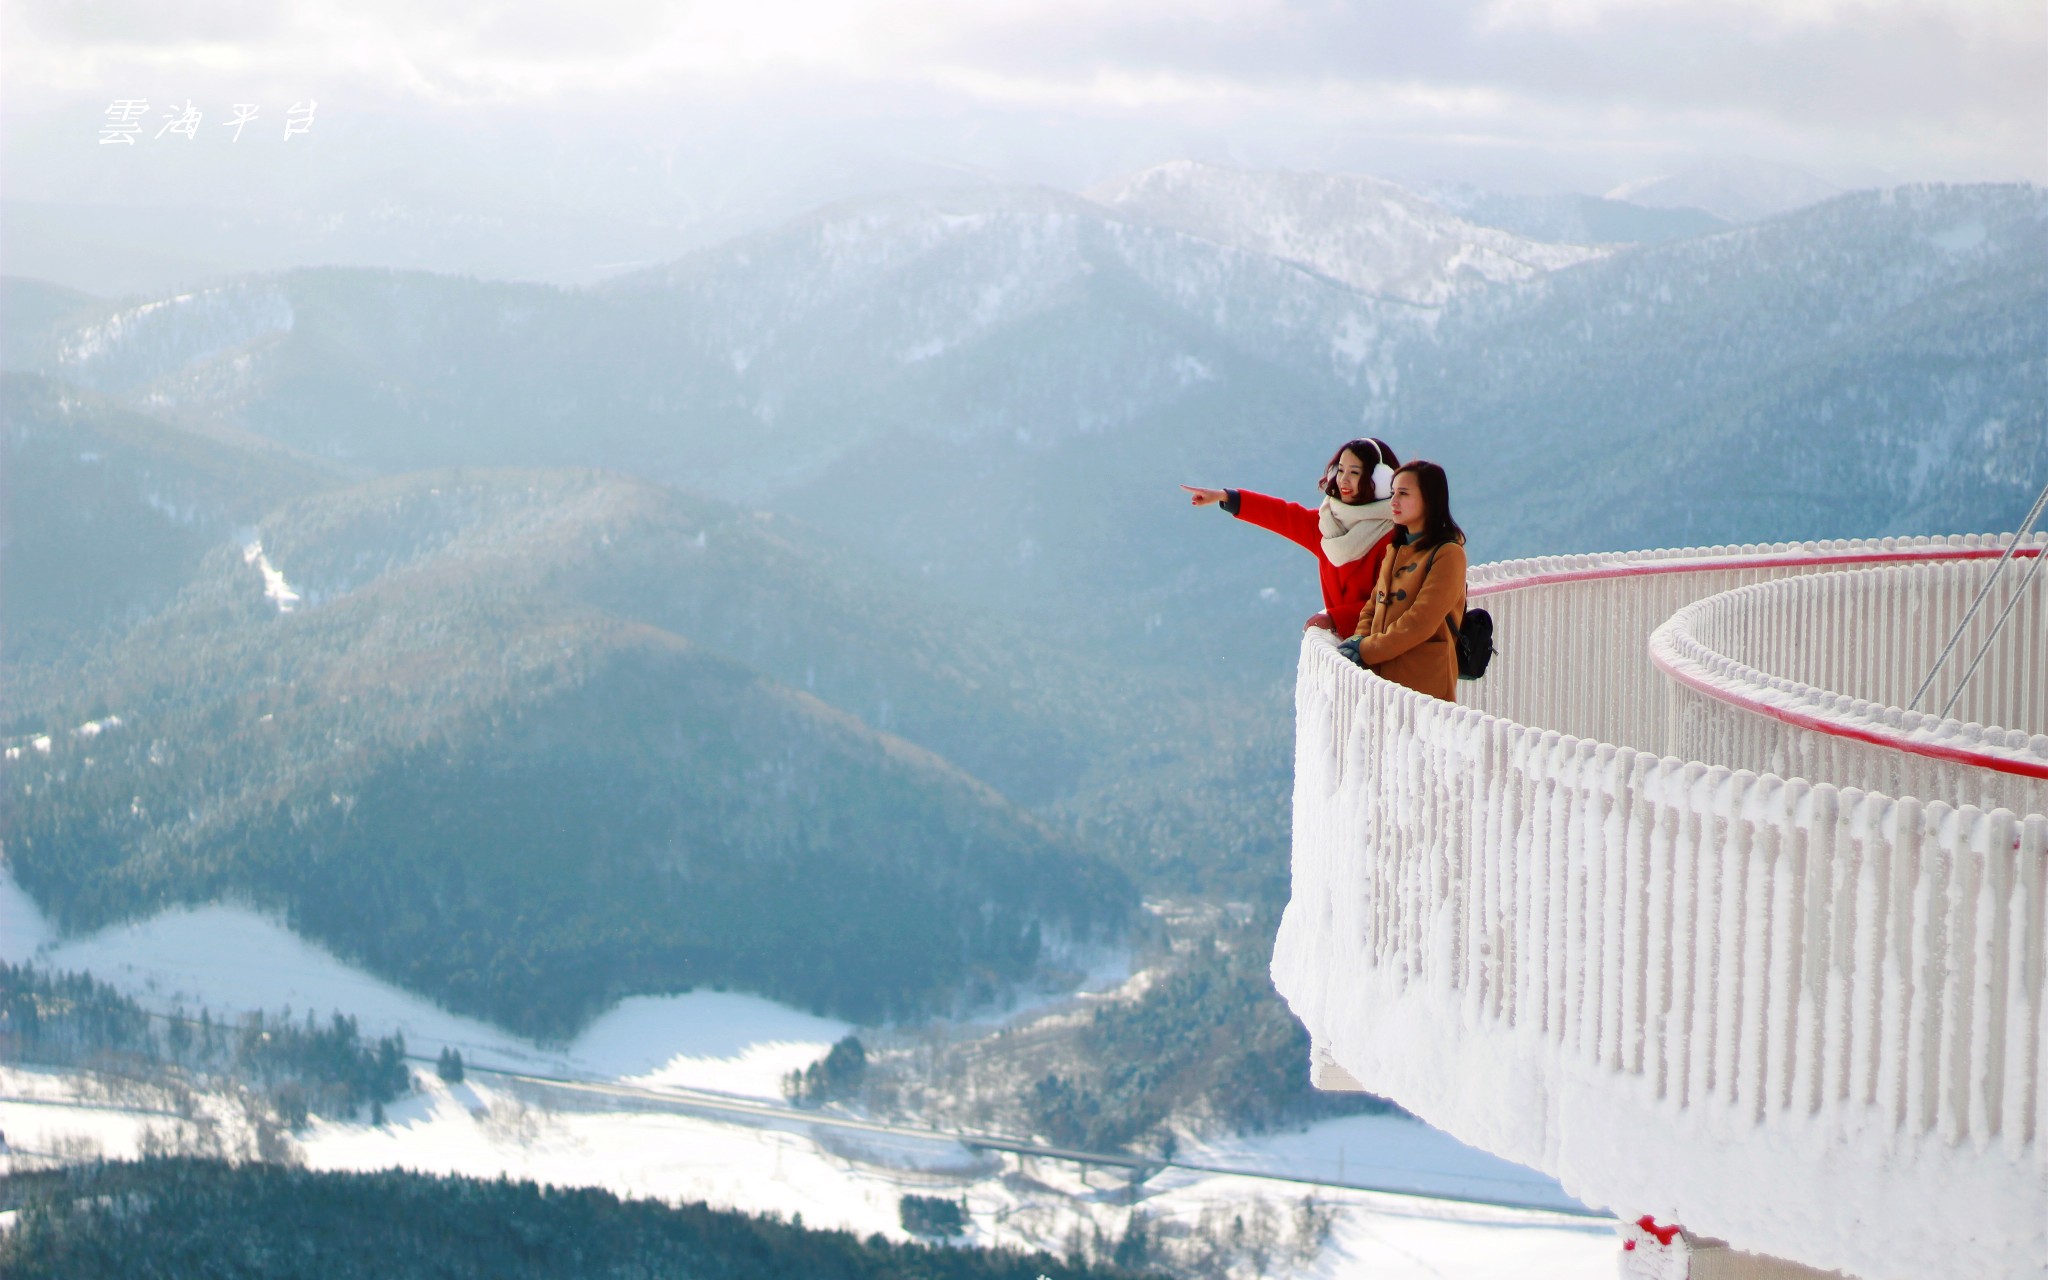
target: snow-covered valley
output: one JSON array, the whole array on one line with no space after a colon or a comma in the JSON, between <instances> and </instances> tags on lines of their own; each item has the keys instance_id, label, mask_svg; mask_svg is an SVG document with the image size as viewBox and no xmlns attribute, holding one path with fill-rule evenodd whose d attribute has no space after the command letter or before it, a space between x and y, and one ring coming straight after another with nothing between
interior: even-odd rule
<instances>
[{"instance_id":1,"label":"snow-covered valley","mask_svg":"<svg viewBox=\"0 0 2048 1280\"><path fill-rule=\"evenodd\" d=\"M806 1112L781 1104L782 1075L819 1059L849 1025L730 991L623 1000L566 1045L543 1045L444 1010L353 968L254 911L225 906L185 909L76 938L61 939L12 880L0 875L0 960L90 972L155 1012L208 1010L217 1018L253 1009L352 1013L369 1034L402 1031L415 1057L456 1047L472 1069L460 1084L417 1069L415 1092L389 1108L383 1126L320 1117L287 1141L312 1169L402 1168L602 1187L624 1194L802 1216L804 1224L902 1237L898 1202L907 1194L964 1198L973 1221L969 1241L1064 1250L1076 1233L1120 1238L1136 1212L1166 1239L1245 1219L1255 1241L1272 1236L1266 1275L1575 1277L1609 1273L1616 1245L1604 1221L1312 1184L1317 1180L1415 1188L1446 1196L1563 1203L1554 1182L1472 1150L1404 1116L1350 1116L1301 1130L1183 1145L1177 1160L1304 1181L1167 1168L1134 1189L1121 1171L969 1148L947 1137L855 1132L817 1123L842 1111ZM8 1167L101 1153L114 1158L175 1145L190 1123L161 1101L105 1086L89 1075L18 1066L0 1069L0 1125ZM245 1118L225 1095L195 1104L231 1151ZM1331 1213L1321 1244L1298 1236L1307 1196ZM692 1107L677 1090L705 1091L752 1104L744 1113ZM617 1092L542 1085L489 1069L616 1086Z\"/></svg>"}]
</instances>

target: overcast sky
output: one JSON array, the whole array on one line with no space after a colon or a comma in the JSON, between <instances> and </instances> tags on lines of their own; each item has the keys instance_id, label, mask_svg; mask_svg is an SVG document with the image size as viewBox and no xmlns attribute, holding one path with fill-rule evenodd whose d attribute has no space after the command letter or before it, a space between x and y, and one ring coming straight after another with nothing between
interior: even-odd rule
<instances>
[{"instance_id":1,"label":"overcast sky","mask_svg":"<svg viewBox=\"0 0 2048 1280\"><path fill-rule=\"evenodd\" d=\"M831 188L855 169L887 184L969 175L1080 188L1171 157L1593 193L1707 157L1742 155L1797 166L1835 179L2048 180L2048 5L2039 0L1451 0L1356 4L1305 0L742 0L666 5L622 1L467 3L456 12L399 0L217 0L191 8L132 0L11 0L0 8L0 178L13 198L115 200L255 199L286 186L454 200L537 188L560 200L719 204L765 188ZM102 144L106 107L123 97L150 103L136 144ZM201 113L197 139L152 136L187 99ZM318 103L307 134L282 138L290 107ZM236 103L258 109L238 143L224 142Z\"/></svg>"}]
</instances>

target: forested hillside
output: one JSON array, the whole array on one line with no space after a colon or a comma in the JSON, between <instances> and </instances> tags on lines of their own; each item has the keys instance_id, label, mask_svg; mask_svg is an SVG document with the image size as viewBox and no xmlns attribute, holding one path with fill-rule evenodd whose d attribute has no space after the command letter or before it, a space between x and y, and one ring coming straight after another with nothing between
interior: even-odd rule
<instances>
[{"instance_id":1,"label":"forested hillside","mask_svg":"<svg viewBox=\"0 0 2048 1280\"><path fill-rule=\"evenodd\" d=\"M135 1002L88 974L60 972L0 962L0 1062L79 1068L167 1088L190 1103L192 1080L223 1076L263 1090L272 1115L251 1115L259 1154L278 1156L277 1130L301 1127L312 1113L354 1118L366 1109L377 1110L413 1088L402 1036L363 1037L353 1016L332 1012L324 1022L310 1010L302 1023L287 1013L252 1011L216 1022L209 1011L189 1019L181 1014L153 1016Z\"/></svg>"},{"instance_id":2,"label":"forested hillside","mask_svg":"<svg viewBox=\"0 0 2048 1280\"><path fill-rule=\"evenodd\" d=\"M42 705L17 705L8 854L18 880L69 927L91 926L172 903L239 895L286 909L296 926L407 985L528 1032L564 1033L621 994L730 983L862 1019L914 1012L966 993L984 998L1034 969L1045 940L1116 931L1134 901L1125 878L942 759L636 615L650 597L675 617L701 586L679 561L711 558L709 529L650 486L585 474L461 474L389 480L287 503L255 527L248 548L219 547L170 605L94 655ZM887 635L832 645L862 625L799 592L818 627L818 669ZM910 707L945 696L947 680L933 673Z\"/></svg>"},{"instance_id":3,"label":"forested hillside","mask_svg":"<svg viewBox=\"0 0 2048 1280\"><path fill-rule=\"evenodd\" d=\"M1276 918L1268 914L1195 942L1184 954L1161 966L1160 978L1133 999L1101 1003L1082 1022L1071 1059L1049 1063L1017 1082L1025 1124L1056 1142L1093 1151L1167 1142L1175 1125L1245 1132L1347 1113L1390 1110L1392 1105L1369 1095L1319 1092L1302 1066L1311 1057L1308 1034L1273 993L1269 969Z\"/></svg>"},{"instance_id":4,"label":"forested hillside","mask_svg":"<svg viewBox=\"0 0 2048 1280\"><path fill-rule=\"evenodd\" d=\"M185 430L167 430L161 421L81 388L30 375L0 374L0 536L4 536L4 610L0 610L0 656L16 670L62 662L157 611L183 586L204 556L284 499L335 484L336 470L255 438L228 441Z\"/></svg>"},{"instance_id":5,"label":"forested hillside","mask_svg":"<svg viewBox=\"0 0 2048 1280\"><path fill-rule=\"evenodd\" d=\"M546 1280L550 1278L684 1276L697 1280L756 1280L767 1275L839 1280L1108 1280L1138 1274L1118 1267L1017 1252L902 1243L690 1204L621 1199L604 1190L404 1173L320 1173L271 1165L161 1159L0 1178L0 1209L19 1209L18 1225L0 1237L0 1271L16 1280L119 1280L197 1276L253 1280L310 1275L371 1280Z\"/></svg>"}]
</instances>

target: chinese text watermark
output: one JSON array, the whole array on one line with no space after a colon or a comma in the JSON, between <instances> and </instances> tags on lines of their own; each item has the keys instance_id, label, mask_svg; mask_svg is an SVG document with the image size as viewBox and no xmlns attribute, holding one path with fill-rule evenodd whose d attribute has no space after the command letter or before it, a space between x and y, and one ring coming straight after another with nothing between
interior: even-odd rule
<instances>
[{"instance_id":1,"label":"chinese text watermark","mask_svg":"<svg viewBox=\"0 0 2048 1280\"><path fill-rule=\"evenodd\" d=\"M115 99L105 111L99 138L101 145L134 145L141 137L151 141L178 136L190 141L200 138L206 113L189 100L164 110L153 119L159 122L153 133L144 134L152 121L150 102L142 98ZM230 130L227 141L239 143L246 128L257 123L263 112L258 103L231 103L228 119L214 122L217 128ZM307 100L295 103L283 113L281 141L310 132L318 102Z\"/></svg>"}]
</instances>

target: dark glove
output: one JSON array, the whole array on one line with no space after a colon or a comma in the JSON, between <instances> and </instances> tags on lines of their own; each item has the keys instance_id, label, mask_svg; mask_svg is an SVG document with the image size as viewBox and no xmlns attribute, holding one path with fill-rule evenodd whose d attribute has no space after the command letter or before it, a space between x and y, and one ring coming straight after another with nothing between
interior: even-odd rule
<instances>
[{"instance_id":1,"label":"dark glove","mask_svg":"<svg viewBox=\"0 0 2048 1280\"><path fill-rule=\"evenodd\" d=\"M1340 642L1337 646L1338 652L1350 662L1360 665L1359 654L1360 640L1356 636Z\"/></svg>"}]
</instances>

